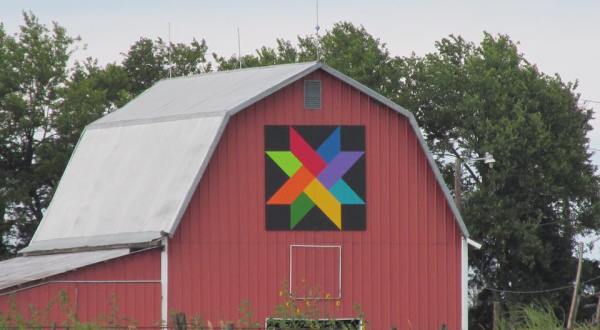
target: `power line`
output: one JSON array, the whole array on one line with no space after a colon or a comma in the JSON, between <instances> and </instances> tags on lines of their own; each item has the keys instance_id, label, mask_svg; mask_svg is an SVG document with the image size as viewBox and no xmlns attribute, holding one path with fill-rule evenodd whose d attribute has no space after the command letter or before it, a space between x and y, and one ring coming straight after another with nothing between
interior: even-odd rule
<instances>
[{"instance_id":1,"label":"power line","mask_svg":"<svg viewBox=\"0 0 600 330\"><path fill-rule=\"evenodd\" d=\"M573 287L572 283L571 285L568 285L560 287L542 290L519 291L513 290L507 290L492 288L487 287L483 288L483 290L487 290L489 291L501 293L518 294L537 294L554 292L572 288Z\"/></svg>"},{"instance_id":2,"label":"power line","mask_svg":"<svg viewBox=\"0 0 600 330\"><path fill-rule=\"evenodd\" d=\"M484 287L483 290L487 290L489 291L501 293L516 294L537 294L554 292L568 289L572 288L575 284L568 284L570 285L566 285L554 288L546 289L532 290L526 291L508 290L492 288L488 287ZM600 276L597 276L584 281L581 282L583 283L587 283L600 279Z\"/></svg>"},{"instance_id":3,"label":"power line","mask_svg":"<svg viewBox=\"0 0 600 330\"><path fill-rule=\"evenodd\" d=\"M583 283L587 283L595 280L600 279L600 276L599 276L592 278L582 282Z\"/></svg>"}]
</instances>

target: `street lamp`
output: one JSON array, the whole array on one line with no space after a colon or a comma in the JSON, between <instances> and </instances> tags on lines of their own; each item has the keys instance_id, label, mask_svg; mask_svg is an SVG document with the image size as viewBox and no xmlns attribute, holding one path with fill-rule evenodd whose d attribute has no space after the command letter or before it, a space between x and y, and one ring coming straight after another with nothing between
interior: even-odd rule
<instances>
[{"instance_id":1,"label":"street lamp","mask_svg":"<svg viewBox=\"0 0 600 330\"><path fill-rule=\"evenodd\" d=\"M456 156L454 172L454 184L455 204L459 211L461 210L461 206L462 184L461 180L462 176L462 163L463 159L458 156ZM492 169L494 164L496 161L491 153L485 152L484 156L478 158L464 159L464 163L473 163L478 161L482 161Z\"/></svg>"},{"instance_id":2,"label":"street lamp","mask_svg":"<svg viewBox=\"0 0 600 330\"><path fill-rule=\"evenodd\" d=\"M488 152L486 152L484 157L483 158L484 164L488 165L490 168L491 169L493 168L493 164L496 162L492 155Z\"/></svg>"}]
</instances>

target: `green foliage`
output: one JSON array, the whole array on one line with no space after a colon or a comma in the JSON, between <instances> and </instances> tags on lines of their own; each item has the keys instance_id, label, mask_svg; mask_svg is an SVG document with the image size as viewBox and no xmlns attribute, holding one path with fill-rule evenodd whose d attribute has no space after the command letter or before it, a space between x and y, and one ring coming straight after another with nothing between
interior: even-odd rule
<instances>
[{"instance_id":1,"label":"green foliage","mask_svg":"<svg viewBox=\"0 0 600 330\"><path fill-rule=\"evenodd\" d=\"M243 329L245 328L249 329L254 328L260 328L261 324L254 319L254 316L252 310L252 306L249 300L243 300L240 305L239 310L240 314L240 318L238 321L238 327Z\"/></svg>"},{"instance_id":2,"label":"green foliage","mask_svg":"<svg viewBox=\"0 0 600 330\"><path fill-rule=\"evenodd\" d=\"M524 306L515 310L511 315L512 320L504 322L513 325L509 327L516 330L525 329L553 330L554 329L558 330L563 329L563 323L555 314L552 307L548 305L544 305L540 306Z\"/></svg>"},{"instance_id":3,"label":"green foliage","mask_svg":"<svg viewBox=\"0 0 600 330\"><path fill-rule=\"evenodd\" d=\"M49 300L47 304L44 308L40 309L33 305L27 306L27 313L23 314L22 308L25 306L18 306L13 296L9 301L9 306L8 313L4 315L0 313L0 329L47 329L53 327L78 330L91 330L113 328L135 328L136 324L135 320L129 320L120 316L119 307L116 302L116 295L112 294L110 299L107 303L110 315L100 316L94 321L84 322L80 321L76 312L77 306L70 302L68 294L64 291L60 291L58 295ZM50 316L52 311L58 311L60 316L63 321L52 320Z\"/></svg>"},{"instance_id":4,"label":"green foliage","mask_svg":"<svg viewBox=\"0 0 600 330\"><path fill-rule=\"evenodd\" d=\"M511 313L507 313L505 316L500 318L496 326L496 330L563 330L565 321L558 317L556 313L556 308L547 303L534 303L529 305L519 305L511 309ZM600 329L600 325L594 325L588 322L576 323L571 330L595 330Z\"/></svg>"},{"instance_id":5,"label":"green foliage","mask_svg":"<svg viewBox=\"0 0 600 330\"><path fill-rule=\"evenodd\" d=\"M276 305L273 315L269 320L267 328L270 329L331 329L354 330L358 328L336 320L335 314L337 309L341 307L341 300L330 299L330 294L322 292L318 287L314 287L304 283L300 290L307 292L306 298L300 299L295 297L289 290L286 282L279 291L279 296L282 301ZM367 323L364 313L358 303L354 307L355 314L354 318L361 321L362 325L361 329L367 329Z\"/></svg>"},{"instance_id":6,"label":"green foliage","mask_svg":"<svg viewBox=\"0 0 600 330\"><path fill-rule=\"evenodd\" d=\"M76 64L70 79L61 93L62 100L55 114L56 130L57 135L60 139L57 144L66 148L72 150L86 125L104 115L122 106L131 99L132 95L128 88L129 84L127 74L123 68L111 63L104 68L99 68L95 60L89 59L85 62Z\"/></svg>"},{"instance_id":7,"label":"green foliage","mask_svg":"<svg viewBox=\"0 0 600 330\"><path fill-rule=\"evenodd\" d=\"M293 63L298 62L302 55L302 50L298 50L288 41L281 39L276 39L277 48L271 48L264 46L257 50L256 51L256 55L248 55L242 56L241 62L243 68L263 66L279 64ZM239 62L240 60L237 56L233 56L226 58L215 53L213 53L213 58L217 65L218 71L238 69L240 66Z\"/></svg>"},{"instance_id":8,"label":"green foliage","mask_svg":"<svg viewBox=\"0 0 600 330\"><path fill-rule=\"evenodd\" d=\"M28 243L42 218L70 156L85 126L100 117L120 107L158 80L169 76L169 66L172 77L211 71L211 66L206 59L207 43L194 40L189 44L173 43L166 45L160 38L155 41L142 38L129 49L122 65L113 63L100 67L92 57L68 67L76 39L68 36L64 28L56 23L50 28L40 23L37 17L31 13L24 13L24 23L16 37L7 35L0 23L0 220L0 259L6 258Z\"/></svg>"},{"instance_id":9,"label":"green foliage","mask_svg":"<svg viewBox=\"0 0 600 330\"><path fill-rule=\"evenodd\" d=\"M63 28L56 23L50 28L39 23L38 18L31 13L23 13L24 24L16 36L8 36L0 24L0 197L0 215L4 221L0 225L0 257L26 244L39 221L52 195L56 181L63 169L55 164L52 148L56 139L54 115L56 105L60 100L60 92L67 80L68 75L67 64L74 39L68 36ZM6 242L17 242L10 245Z\"/></svg>"},{"instance_id":10,"label":"green foliage","mask_svg":"<svg viewBox=\"0 0 600 330\"><path fill-rule=\"evenodd\" d=\"M189 328L192 329L202 329L206 328L206 323L202 317L201 315L195 315L191 317L189 322L190 324Z\"/></svg>"},{"instance_id":11,"label":"green foliage","mask_svg":"<svg viewBox=\"0 0 600 330\"><path fill-rule=\"evenodd\" d=\"M384 95L392 99L399 90L400 82L399 70L397 69L398 61L390 56L385 44L368 33L363 26L357 27L351 23L345 22L335 23L333 28L322 37L320 41L321 57L323 62ZM304 40L307 44L311 40Z\"/></svg>"},{"instance_id":12,"label":"green foliage","mask_svg":"<svg viewBox=\"0 0 600 330\"><path fill-rule=\"evenodd\" d=\"M321 61L353 78L375 90L391 97L397 93L400 82L399 70L397 70L398 60L391 57L384 43L370 35L363 27L359 27L347 22L340 22L335 24L331 30L326 32L319 42L314 36L298 37L297 47L289 41L278 39L276 48L263 47L257 50L255 55L247 55L242 57L242 64L243 68L298 62L315 61L317 57L317 46L319 50L319 56ZM226 59L213 53L214 58L217 63L218 70L227 70L239 68L238 58L234 56Z\"/></svg>"},{"instance_id":13,"label":"green foliage","mask_svg":"<svg viewBox=\"0 0 600 330\"><path fill-rule=\"evenodd\" d=\"M401 95L395 100L412 110L426 133L427 141L436 154L455 154L467 159L483 156L486 151L492 153L497 161L492 169L481 163L471 164L481 181L464 176L463 215L472 236L483 243L482 249L469 255L475 274L474 282L478 286L524 291L562 286L571 282L576 265L572 253L576 236L599 229L598 178L589 158L587 133L590 129L591 110L579 107L575 84L563 82L558 75L549 76L541 72L518 52L518 47L509 37L485 34L481 43L477 45L453 36L436 43L436 51L423 57L412 56L401 60L404 79ZM509 305L544 298L555 301L565 308L568 303L568 291L559 291L540 296L509 294L494 297L490 291L485 290L479 294L474 315L480 316L479 323L489 324L491 300L500 300ZM441 156L440 161L450 182L451 169ZM593 266L589 263L586 268L589 273Z\"/></svg>"},{"instance_id":14,"label":"green foliage","mask_svg":"<svg viewBox=\"0 0 600 330\"><path fill-rule=\"evenodd\" d=\"M169 77L169 72L171 77L184 76L206 72L211 70L211 64L207 62L206 56L207 48L206 42L203 39L200 43L195 39L188 45L179 43L177 44L172 43L166 44L163 40L159 38L155 41L147 38L142 38L135 43L130 48L123 63L123 67L127 74L130 84L130 90L134 96L140 93L150 87L156 82L161 79Z\"/></svg>"}]
</instances>

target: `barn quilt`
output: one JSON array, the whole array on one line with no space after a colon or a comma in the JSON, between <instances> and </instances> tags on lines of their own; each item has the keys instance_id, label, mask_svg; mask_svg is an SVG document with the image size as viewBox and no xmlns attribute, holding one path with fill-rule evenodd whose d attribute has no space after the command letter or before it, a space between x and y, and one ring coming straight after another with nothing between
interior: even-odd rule
<instances>
[{"instance_id":1,"label":"barn quilt","mask_svg":"<svg viewBox=\"0 0 600 330\"><path fill-rule=\"evenodd\" d=\"M365 166L365 126L265 126L265 168L266 230L362 230L366 229Z\"/></svg>"}]
</instances>

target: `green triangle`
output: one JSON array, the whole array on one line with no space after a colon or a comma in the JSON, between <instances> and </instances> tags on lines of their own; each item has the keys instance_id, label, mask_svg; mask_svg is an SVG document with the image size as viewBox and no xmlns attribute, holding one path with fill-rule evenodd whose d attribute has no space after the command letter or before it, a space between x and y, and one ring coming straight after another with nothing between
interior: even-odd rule
<instances>
[{"instance_id":1,"label":"green triangle","mask_svg":"<svg viewBox=\"0 0 600 330\"><path fill-rule=\"evenodd\" d=\"M288 151L266 151L266 153L286 174L290 177L298 171L302 166L301 162L294 156L292 152Z\"/></svg>"},{"instance_id":2,"label":"green triangle","mask_svg":"<svg viewBox=\"0 0 600 330\"><path fill-rule=\"evenodd\" d=\"M311 199L303 192L291 205L291 216L290 229L293 229L304 217L315 205Z\"/></svg>"}]
</instances>

